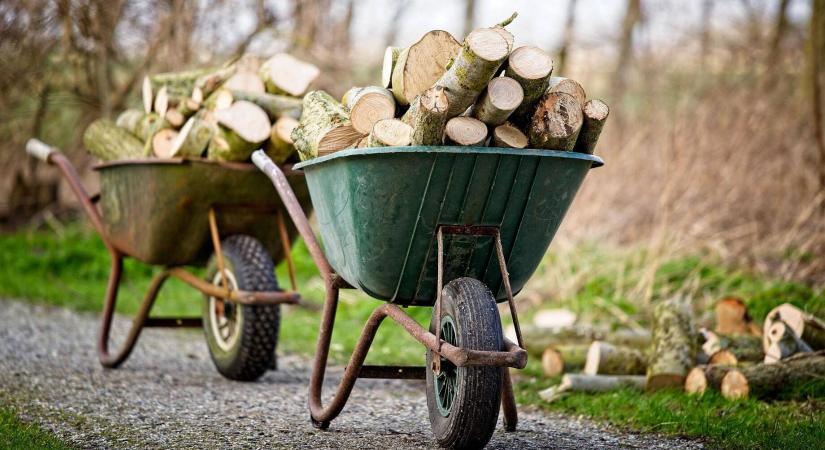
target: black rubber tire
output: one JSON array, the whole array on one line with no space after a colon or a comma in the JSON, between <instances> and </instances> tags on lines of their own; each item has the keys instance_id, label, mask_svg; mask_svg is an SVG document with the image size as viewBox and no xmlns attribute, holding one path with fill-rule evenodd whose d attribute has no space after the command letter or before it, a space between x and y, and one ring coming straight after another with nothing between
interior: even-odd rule
<instances>
[{"instance_id":1,"label":"black rubber tire","mask_svg":"<svg viewBox=\"0 0 825 450\"><path fill-rule=\"evenodd\" d=\"M488 443L494 432L500 408L502 379L500 367L481 367L453 368L442 363L442 368L455 369L455 395L446 417L440 411L436 394L435 375L432 370L432 352L427 350L427 401L432 429L437 441L442 447L454 449L481 448ZM499 351L503 349L503 334L495 299L487 287L480 281L470 278L459 278L446 285L442 292L442 316L454 322L456 345L475 350ZM438 319L434 308L429 331L435 332Z\"/></svg>"},{"instance_id":2,"label":"black rubber tire","mask_svg":"<svg viewBox=\"0 0 825 450\"><path fill-rule=\"evenodd\" d=\"M275 367L276 349L279 331L280 309L278 305L232 305L236 315L237 337L228 349L221 348L213 331L208 296L203 307L203 327L211 358L218 372L229 379L240 381L254 381L264 374L269 368ZM279 291L272 260L265 248L257 239L248 236L240 235L226 238L221 244L225 267L235 278L238 289L249 291ZM218 271L214 254L208 265L208 279L211 283Z\"/></svg>"}]
</instances>

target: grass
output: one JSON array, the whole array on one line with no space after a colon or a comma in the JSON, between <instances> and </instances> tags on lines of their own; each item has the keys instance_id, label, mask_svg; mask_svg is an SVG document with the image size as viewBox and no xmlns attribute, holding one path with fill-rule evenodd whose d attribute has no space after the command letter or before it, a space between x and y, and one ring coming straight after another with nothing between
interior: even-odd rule
<instances>
[{"instance_id":1,"label":"grass","mask_svg":"<svg viewBox=\"0 0 825 450\"><path fill-rule=\"evenodd\" d=\"M14 410L4 407L0 407L0 450L11 449L45 449L61 450L70 448L53 435L34 424L27 423L20 420Z\"/></svg>"},{"instance_id":2,"label":"grass","mask_svg":"<svg viewBox=\"0 0 825 450\"><path fill-rule=\"evenodd\" d=\"M621 249L584 245L567 248L561 245L545 259L530 287L534 294L525 293L520 304L525 321L538 309L545 307L565 307L575 309L582 317L594 319L616 316L602 309L609 303L643 324L647 324L645 302L634 301L643 291L650 291L652 299L680 293L690 295L699 309L706 309L721 295L739 295L745 299L758 321L774 306L787 301L812 311L825 311L825 293L798 283L770 279L724 266L709 255L668 256L655 264L650 272L650 259L644 250ZM635 430L701 438L713 446L724 448L816 448L825 442L825 400L762 402L751 400L728 402L715 393L697 399L676 391L642 395L628 391L597 395L572 394L550 404L540 400L537 392L559 381L541 376L540 362L533 358L515 382L520 403L536 405L547 410L586 416ZM86 228L72 224L59 232L22 232L0 237L0 296L20 298L95 312L100 310L108 272L108 257L100 240ZM355 291L343 291L336 318L331 358L339 364L346 362L370 312L381 303ZM377 335L367 361L371 363L422 364L424 351L398 326L387 320ZM318 329L319 309L288 307L283 312L280 351L312 355ZM135 312L151 275L159 269L129 260L117 310L127 315ZM158 300L156 314L200 314L201 295L179 282L171 281ZM302 293L306 301L317 308L323 298L323 286L302 243L293 250ZM422 324L428 323L430 308L408 308L411 315ZM278 280L288 280L283 264L277 268ZM642 282L650 274L647 286Z\"/></svg>"}]
</instances>

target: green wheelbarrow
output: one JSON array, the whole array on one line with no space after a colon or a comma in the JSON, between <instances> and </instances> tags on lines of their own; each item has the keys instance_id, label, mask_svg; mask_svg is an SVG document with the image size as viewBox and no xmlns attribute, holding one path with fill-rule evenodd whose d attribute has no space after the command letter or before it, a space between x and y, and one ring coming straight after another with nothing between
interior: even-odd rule
<instances>
[{"instance_id":1,"label":"green wheelbarrow","mask_svg":"<svg viewBox=\"0 0 825 450\"><path fill-rule=\"evenodd\" d=\"M75 169L66 157L56 149L36 140L30 140L25 147L28 153L55 166L61 171L110 253L111 265L98 338L98 354L101 364L108 368L118 367L129 357L144 327L203 327L212 360L221 374L234 380L253 380L275 366L279 323L279 304L299 302L289 247L297 235L297 230L284 219L283 205L265 176L248 163L228 163L194 159L156 159L126 160L97 165L93 168L100 175L100 194L89 195L81 183ZM163 268L152 280L125 340L116 352L109 352L110 333L123 269L123 261L127 256ZM205 295L201 317L149 317L160 288L169 277L178 278ZM307 186L302 173L294 171L287 165L282 168L296 201L305 208L311 208ZM281 291L274 274L274 265L285 259L289 268L292 291ZM185 266L207 266L206 281L191 273Z\"/></svg>"},{"instance_id":2,"label":"green wheelbarrow","mask_svg":"<svg viewBox=\"0 0 825 450\"><path fill-rule=\"evenodd\" d=\"M513 298L537 268L588 170L604 163L594 155L546 150L462 147L389 147L345 150L295 165L295 169L304 171L325 249L320 248L300 201L284 173L261 151L254 152L252 160L272 181L297 230L301 234L325 282L326 296L309 389L310 418L315 426L325 429L342 410L357 378L392 378L425 379L430 422L438 443L445 447L480 448L490 440L502 407L506 430L515 430L517 415L508 368L524 368L527 361ZM339 289L356 288L384 302L369 317L332 401L324 407L321 396L339 293ZM426 365L417 367L363 365L379 324L388 316L426 347ZM517 343L503 337L497 303L507 301L516 332ZM429 329L423 328L401 309L409 305L434 307Z\"/></svg>"}]
</instances>

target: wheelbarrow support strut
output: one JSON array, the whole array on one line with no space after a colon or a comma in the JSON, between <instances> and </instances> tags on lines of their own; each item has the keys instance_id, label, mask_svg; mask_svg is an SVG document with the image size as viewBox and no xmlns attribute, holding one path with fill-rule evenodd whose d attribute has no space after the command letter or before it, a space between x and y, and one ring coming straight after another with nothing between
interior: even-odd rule
<instances>
[{"instance_id":1,"label":"wheelbarrow support strut","mask_svg":"<svg viewBox=\"0 0 825 450\"><path fill-rule=\"evenodd\" d=\"M502 399L505 428L509 431L514 430L517 422L516 407L508 367L524 368L527 360L526 350L505 338L503 351L488 351L470 350L452 345L421 326L397 305L386 303L376 308L366 322L340 383L330 403L324 406L321 397L340 289L351 288L346 281L334 272L317 241L306 216L282 171L260 150L253 154L252 160L272 181L285 207L306 245L324 280L326 293L309 390L309 405L312 423L317 427L325 429L344 407L358 378L405 378L424 379L427 368L421 367L387 366L365 366L364 361L381 322L388 317L404 328L411 336L430 350L444 357L458 367L481 366L499 366L503 372ZM498 251L503 277L515 323L517 323L502 253ZM473 233L469 230L464 234L486 234L496 237L497 251L500 247L497 231L493 233L485 228L485 233ZM461 232L456 229L445 229L446 232ZM437 311L440 315L440 305L437 301ZM439 279L441 279L441 267L439 263ZM517 332L519 344L522 337ZM438 288L440 298L441 282ZM439 251L439 261L443 258Z\"/></svg>"}]
</instances>

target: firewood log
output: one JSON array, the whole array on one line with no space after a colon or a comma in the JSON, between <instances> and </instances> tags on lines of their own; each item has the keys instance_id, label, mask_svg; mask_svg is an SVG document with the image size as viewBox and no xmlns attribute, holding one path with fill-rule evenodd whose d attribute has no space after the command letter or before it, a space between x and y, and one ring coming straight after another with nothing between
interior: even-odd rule
<instances>
[{"instance_id":1,"label":"firewood log","mask_svg":"<svg viewBox=\"0 0 825 450\"><path fill-rule=\"evenodd\" d=\"M640 390L644 389L645 383L645 376L626 375L622 376L600 375L565 374L562 379L560 384L541 391L539 393L540 398L548 402L552 402L570 392L597 393L608 392L623 389L635 389Z\"/></svg>"},{"instance_id":2,"label":"firewood log","mask_svg":"<svg viewBox=\"0 0 825 450\"><path fill-rule=\"evenodd\" d=\"M751 397L761 399L774 398L790 399L796 397L804 397L809 392L814 392L814 385L825 386L825 352L820 352L799 354L773 364L758 364L753 366L731 370L723 378L721 384L722 395L729 400Z\"/></svg>"},{"instance_id":3,"label":"firewood log","mask_svg":"<svg viewBox=\"0 0 825 450\"><path fill-rule=\"evenodd\" d=\"M716 353L722 350L726 350L733 353L737 360L751 362L762 361L764 354L762 348L762 340L760 337L748 334L732 335L719 335L703 328L699 330L701 348L697 352L697 363L702 364L708 364L711 356Z\"/></svg>"},{"instance_id":4,"label":"firewood log","mask_svg":"<svg viewBox=\"0 0 825 450\"><path fill-rule=\"evenodd\" d=\"M209 160L228 161L244 161L248 159L253 151L269 138L271 128L271 124L265 111L255 104L247 101L234 102L229 108L216 111L215 115L218 125L208 147L208 156Z\"/></svg>"},{"instance_id":5,"label":"firewood log","mask_svg":"<svg viewBox=\"0 0 825 450\"><path fill-rule=\"evenodd\" d=\"M362 134L369 134L377 122L384 119L391 119L395 117L396 105L395 100L392 93L387 89L375 86L369 86L361 88L352 88L346 92L342 99L342 105L349 109L350 120L354 129Z\"/></svg>"},{"instance_id":6,"label":"firewood log","mask_svg":"<svg viewBox=\"0 0 825 450\"><path fill-rule=\"evenodd\" d=\"M168 122L155 113L146 114L136 110L126 110L117 117L116 125L131 133L144 143L150 142L154 134L162 129L171 127Z\"/></svg>"},{"instance_id":7,"label":"firewood log","mask_svg":"<svg viewBox=\"0 0 825 450\"><path fill-rule=\"evenodd\" d=\"M525 125L529 122L538 100L546 91L553 68L553 62L549 54L536 46L523 46L516 49L509 55L506 68L504 72L505 76L515 79L522 86L524 97L522 103L511 115L513 121L521 126Z\"/></svg>"},{"instance_id":8,"label":"firewood log","mask_svg":"<svg viewBox=\"0 0 825 450\"><path fill-rule=\"evenodd\" d=\"M686 377L684 385L685 393L702 395L709 389L719 391L723 377L733 368L732 366L716 365L702 365L692 368Z\"/></svg>"},{"instance_id":9,"label":"firewood log","mask_svg":"<svg viewBox=\"0 0 825 450\"><path fill-rule=\"evenodd\" d=\"M316 66L299 60L291 55L285 53L281 53L273 56L261 65L259 74L265 85L267 92L273 94L286 94L298 97L302 96L307 90L314 80L320 75L320 71Z\"/></svg>"},{"instance_id":10,"label":"firewood log","mask_svg":"<svg viewBox=\"0 0 825 450\"><path fill-rule=\"evenodd\" d=\"M367 147L402 146L406 146L410 145L413 129L409 125L398 119L389 118L381 120L376 123L369 135L367 143Z\"/></svg>"},{"instance_id":11,"label":"firewood log","mask_svg":"<svg viewBox=\"0 0 825 450\"><path fill-rule=\"evenodd\" d=\"M448 100L443 88L436 86L426 90L414 100L407 112L403 115L402 120L413 128L411 145L420 146L442 145L447 120Z\"/></svg>"},{"instance_id":12,"label":"firewood log","mask_svg":"<svg viewBox=\"0 0 825 450\"><path fill-rule=\"evenodd\" d=\"M623 329L611 330L607 328L596 327L580 324L566 327L552 328L543 328L528 324L521 324L521 330L527 352L533 355L540 356L545 348L562 344L588 344L595 340L610 342L614 344L645 350L651 345L651 334L648 330Z\"/></svg>"},{"instance_id":13,"label":"firewood log","mask_svg":"<svg viewBox=\"0 0 825 450\"><path fill-rule=\"evenodd\" d=\"M117 126L114 122L108 119L100 119L91 123L84 132L83 141L85 147L89 153L95 156L104 162L125 159L136 159L148 156L144 143L126 130Z\"/></svg>"},{"instance_id":14,"label":"firewood log","mask_svg":"<svg viewBox=\"0 0 825 450\"><path fill-rule=\"evenodd\" d=\"M343 149L353 147L362 139L363 135L357 132L351 125L347 110L326 92L322 91L313 91L304 96L302 106L303 112L299 124L293 131L291 137L302 161L321 156Z\"/></svg>"},{"instance_id":15,"label":"firewood log","mask_svg":"<svg viewBox=\"0 0 825 450\"><path fill-rule=\"evenodd\" d=\"M711 355L707 363L711 365L716 365L737 366L739 362L735 354L731 350L723 349L718 351Z\"/></svg>"},{"instance_id":16,"label":"firewood log","mask_svg":"<svg viewBox=\"0 0 825 450\"><path fill-rule=\"evenodd\" d=\"M589 346L585 344L561 344L550 347L547 347L542 354L542 365L543 371L546 376L557 376L567 372L578 371L584 367L587 353Z\"/></svg>"},{"instance_id":17,"label":"firewood log","mask_svg":"<svg viewBox=\"0 0 825 450\"><path fill-rule=\"evenodd\" d=\"M809 345L797 336L793 329L780 319L774 319L769 329L766 334L766 338L770 343L763 360L765 364L772 364L789 357L797 353L811 353L813 350Z\"/></svg>"},{"instance_id":18,"label":"firewood log","mask_svg":"<svg viewBox=\"0 0 825 450\"><path fill-rule=\"evenodd\" d=\"M747 334L762 335L761 331L758 326L754 323L747 310L747 308L743 300L737 297L724 297L718 301L715 307L715 314L716 322L715 331L720 334L732 335L741 334Z\"/></svg>"},{"instance_id":19,"label":"firewood log","mask_svg":"<svg viewBox=\"0 0 825 450\"><path fill-rule=\"evenodd\" d=\"M186 119L182 113L176 108L169 108L166 112L164 117L167 122L175 129L179 129L184 123Z\"/></svg>"},{"instance_id":20,"label":"firewood log","mask_svg":"<svg viewBox=\"0 0 825 450\"><path fill-rule=\"evenodd\" d=\"M492 141L492 145L496 147L511 148L525 148L528 144L528 137L512 124L506 123L495 127L493 132Z\"/></svg>"},{"instance_id":21,"label":"firewood log","mask_svg":"<svg viewBox=\"0 0 825 450\"><path fill-rule=\"evenodd\" d=\"M489 126L495 127L504 123L515 109L522 103L523 97L523 91L519 83L513 79L505 76L493 78L488 84L486 88L476 102L470 115L480 120Z\"/></svg>"},{"instance_id":22,"label":"firewood log","mask_svg":"<svg viewBox=\"0 0 825 450\"><path fill-rule=\"evenodd\" d=\"M277 164L282 164L296 151L291 136L292 131L298 126L298 121L289 116L285 116L278 119L273 125L271 130L270 137L266 150L266 154Z\"/></svg>"},{"instance_id":23,"label":"firewood log","mask_svg":"<svg viewBox=\"0 0 825 450\"><path fill-rule=\"evenodd\" d=\"M151 83L148 76L143 78L142 89L142 100L145 114L152 113L153 106L154 94Z\"/></svg>"},{"instance_id":24,"label":"firewood log","mask_svg":"<svg viewBox=\"0 0 825 450\"><path fill-rule=\"evenodd\" d=\"M818 350L825 349L825 322L809 313L807 313L790 304L786 303L773 308L767 315L764 324L764 328L763 344L766 352L771 343L767 337L769 329L774 322L780 320L787 324L795 334L797 336L814 350Z\"/></svg>"},{"instance_id":25,"label":"firewood log","mask_svg":"<svg viewBox=\"0 0 825 450\"><path fill-rule=\"evenodd\" d=\"M583 106L586 102L586 94L584 88L577 82L569 78L561 77L550 77L548 81L548 88L546 92L559 92L571 95L577 100L579 104Z\"/></svg>"},{"instance_id":26,"label":"firewood log","mask_svg":"<svg viewBox=\"0 0 825 450\"><path fill-rule=\"evenodd\" d=\"M386 48L382 65L382 75L381 77L382 81L381 86L387 89L392 89L392 74L402 48L390 46Z\"/></svg>"},{"instance_id":27,"label":"firewood log","mask_svg":"<svg viewBox=\"0 0 825 450\"><path fill-rule=\"evenodd\" d=\"M233 93L227 89L223 88L218 88L204 100L203 105L204 108L210 110L215 111L229 108L235 100Z\"/></svg>"},{"instance_id":28,"label":"firewood log","mask_svg":"<svg viewBox=\"0 0 825 450\"><path fill-rule=\"evenodd\" d=\"M159 158L171 158L173 155L172 149L175 141L179 133L173 129L167 128L159 131L152 137L152 151L155 156Z\"/></svg>"},{"instance_id":29,"label":"firewood log","mask_svg":"<svg viewBox=\"0 0 825 450\"><path fill-rule=\"evenodd\" d=\"M484 146L487 136L487 127L483 122L471 117L462 116L460 117L455 117L447 121L445 128L445 142L450 145L469 146Z\"/></svg>"},{"instance_id":30,"label":"firewood log","mask_svg":"<svg viewBox=\"0 0 825 450\"><path fill-rule=\"evenodd\" d=\"M455 117L467 110L474 102L484 88L496 74L510 51L509 43L502 34L490 28L483 28L475 30L468 35L450 67L435 84L445 88L449 102L449 108L448 117Z\"/></svg>"},{"instance_id":31,"label":"firewood log","mask_svg":"<svg viewBox=\"0 0 825 450\"><path fill-rule=\"evenodd\" d=\"M696 351L696 332L690 307L686 299L675 297L659 302L655 307L653 313L653 337L649 363L647 371L647 389L651 391L669 387L682 386L688 370L694 366Z\"/></svg>"},{"instance_id":32,"label":"firewood log","mask_svg":"<svg viewBox=\"0 0 825 450\"><path fill-rule=\"evenodd\" d=\"M461 46L450 33L440 30L434 30L427 33L418 41L409 47L400 51L396 59L391 78L392 91L399 105L409 105L419 95L427 89L433 86L445 73L447 65L455 58Z\"/></svg>"},{"instance_id":33,"label":"firewood log","mask_svg":"<svg viewBox=\"0 0 825 450\"><path fill-rule=\"evenodd\" d=\"M585 102L583 109L583 124L573 150L577 152L590 154L594 153L595 148L609 113L609 108L603 101L596 99Z\"/></svg>"},{"instance_id":34,"label":"firewood log","mask_svg":"<svg viewBox=\"0 0 825 450\"><path fill-rule=\"evenodd\" d=\"M214 127L207 122L197 117L191 117L183 126L174 142L170 151L173 157L200 157L209 144L214 132Z\"/></svg>"},{"instance_id":35,"label":"firewood log","mask_svg":"<svg viewBox=\"0 0 825 450\"><path fill-rule=\"evenodd\" d=\"M242 91L259 94L264 94L266 91L264 84L261 78L258 74L245 71L239 71L226 80L222 87L231 91Z\"/></svg>"},{"instance_id":36,"label":"firewood log","mask_svg":"<svg viewBox=\"0 0 825 450\"><path fill-rule=\"evenodd\" d=\"M586 356L586 360L584 368L584 373L590 375L602 374L605 375L642 375L646 373L647 362L643 353L636 349L628 347L619 346L615 346L603 341L594 341L589 348Z\"/></svg>"},{"instance_id":37,"label":"firewood log","mask_svg":"<svg viewBox=\"0 0 825 450\"><path fill-rule=\"evenodd\" d=\"M219 68L201 75L195 80L191 95L193 99L199 103L201 103L211 94L222 85L231 77L236 73L236 65L230 65L230 66Z\"/></svg>"},{"instance_id":38,"label":"firewood log","mask_svg":"<svg viewBox=\"0 0 825 450\"><path fill-rule=\"evenodd\" d=\"M573 150L583 122L583 118L581 104L572 96L566 93L550 92L541 97L531 120L528 133L531 147L536 148L566 151Z\"/></svg>"},{"instance_id":39,"label":"firewood log","mask_svg":"<svg viewBox=\"0 0 825 450\"><path fill-rule=\"evenodd\" d=\"M169 106L169 96L167 86L161 86L157 92L154 101L153 105L153 109L160 117L165 117L167 111Z\"/></svg>"},{"instance_id":40,"label":"firewood log","mask_svg":"<svg viewBox=\"0 0 825 450\"><path fill-rule=\"evenodd\" d=\"M288 96L263 93L258 93L239 90L232 90L231 94L234 100L244 100L252 102L264 109L272 122L277 121L280 117L287 116L291 117L297 120L300 118L302 109L302 101L301 99Z\"/></svg>"}]
</instances>

